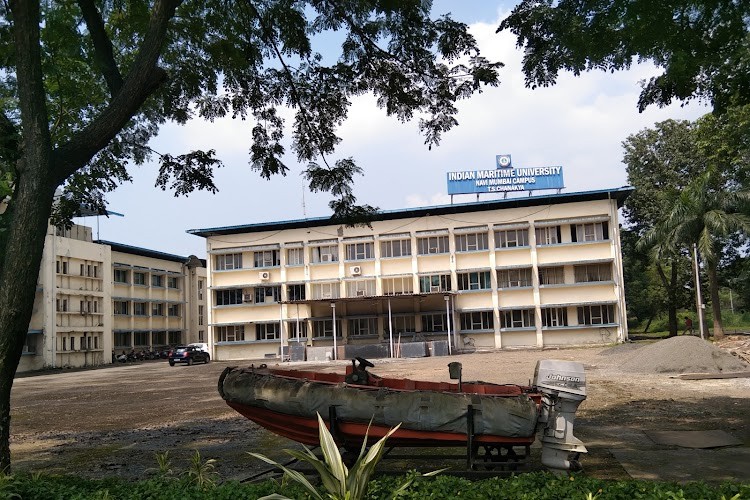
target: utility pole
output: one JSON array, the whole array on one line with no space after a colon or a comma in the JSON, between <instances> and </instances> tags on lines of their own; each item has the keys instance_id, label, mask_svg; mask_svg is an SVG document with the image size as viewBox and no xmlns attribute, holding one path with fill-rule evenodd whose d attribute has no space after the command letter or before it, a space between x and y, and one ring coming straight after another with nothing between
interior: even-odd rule
<instances>
[{"instance_id":1,"label":"utility pole","mask_svg":"<svg viewBox=\"0 0 750 500\"><path fill-rule=\"evenodd\" d=\"M698 260L697 244L693 243L693 258L694 270L696 289L696 304L698 316L700 332L701 339L705 339L704 330L703 307L701 295L701 291Z\"/></svg>"}]
</instances>

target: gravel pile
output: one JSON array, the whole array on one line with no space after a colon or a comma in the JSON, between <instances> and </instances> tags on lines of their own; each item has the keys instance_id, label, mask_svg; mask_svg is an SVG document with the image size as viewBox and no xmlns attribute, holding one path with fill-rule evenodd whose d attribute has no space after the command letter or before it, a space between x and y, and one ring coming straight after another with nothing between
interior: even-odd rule
<instances>
[{"instance_id":1,"label":"gravel pile","mask_svg":"<svg viewBox=\"0 0 750 500\"><path fill-rule=\"evenodd\" d=\"M648 374L653 373L716 373L750 371L750 365L706 341L694 336L677 336L654 343L638 349L621 364L619 368L624 372Z\"/></svg>"}]
</instances>

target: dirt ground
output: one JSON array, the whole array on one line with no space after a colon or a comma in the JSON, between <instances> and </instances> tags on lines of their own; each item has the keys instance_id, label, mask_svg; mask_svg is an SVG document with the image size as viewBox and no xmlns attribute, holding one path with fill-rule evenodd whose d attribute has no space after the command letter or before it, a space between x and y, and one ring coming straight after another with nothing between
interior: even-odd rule
<instances>
[{"instance_id":1,"label":"dirt ground","mask_svg":"<svg viewBox=\"0 0 750 500\"><path fill-rule=\"evenodd\" d=\"M243 479L265 468L245 453L254 450L284 460L282 449L300 446L268 432L238 415L223 402L216 389L220 372L231 363L213 362L207 365L169 367L166 361L150 361L84 371L67 371L17 378L12 395L11 447L14 471L43 471L47 473L77 474L86 477L120 476L126 478L144 478L156 467L155 453L169 451L175 469L184 469L196 449L203 458L217 458L217 470L223 479ZM429 380L448 380L448 361L461 361L464 380L529 384L537 359L575 360L585 364L589 397L580 407L576 421L575 434L587 444L590 453L582 459L586 474L602 478L629 478L611 452L613 442L621 438L621 431L724 429L740 440L745 448L750 446L750 378L707 380L681 380L665 375L622 373L616 367L643 344L631 343L618 346L562 349L496 351L455 356L400 360L375 360L374 374ZM291 363L328 370L345 370L346 361L316 365ZM249 366L250 361L230 365Z\"/></svg>"}]
</instances>

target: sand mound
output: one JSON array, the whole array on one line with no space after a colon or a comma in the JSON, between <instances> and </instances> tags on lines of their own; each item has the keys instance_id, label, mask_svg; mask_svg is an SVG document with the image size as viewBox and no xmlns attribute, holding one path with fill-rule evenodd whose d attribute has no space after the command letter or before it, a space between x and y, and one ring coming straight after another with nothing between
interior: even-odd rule
<instances>
[{"instance_id":1,"label":"sand mound","mask_svg":"<svg viewBox=\"0 0 750 500\"><path fill-rule=\"evenodd\" d=\"M727 372L750 371L750 365L706 341L694 336L677 336L654 343L638 349L619 366L622 371L634 373L718 373Z\"/></svg>"}]
</instances>

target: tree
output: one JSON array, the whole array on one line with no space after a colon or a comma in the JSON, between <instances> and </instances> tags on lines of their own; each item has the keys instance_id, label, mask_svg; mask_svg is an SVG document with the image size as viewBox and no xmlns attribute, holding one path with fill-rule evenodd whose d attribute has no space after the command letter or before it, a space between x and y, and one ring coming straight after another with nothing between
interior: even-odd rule
<instances>
[{"instance_id":1,"label":"tree","mask_svg":"<svg viewBox=\"0 0 750 500\"><path fill-rule=\"evenodd\" d=\"M737 233L750 234L750 191L727 192L716 179L720 177L713 168L693 180L680 194L666 217L644 235L644 243L655 245L668 251L681 248L689 251L695 244L704 261L708 278L714 326L714 338L723 337L723 328L719 295L719 285L718 266L726 239Z\"/></svg>"},{"instance_id":2,"label":"tree","mask_svg":"<svg viewBox=\"0 0 750 500\"><path fill-rule=\"evenodd\" d=\"M640 237L658 224L671 209L676 198L693 177L701 173L705 165L705 159L696 143L694 124L688 121L666 120L630 136L623 142L624 156L629 183L636 189L626 200L623 210L631 229ZM634 246L628 250L648 255L665 294L664 307L667 313L669 336L677 335L679 326L677 311L686 304L685 284L691 282L689 254L670 247L653 248L658 241L653 241L652 247L639 249ZM623 254L627 249L623 245Z\"/></svg>"},{"instance_id":3,"label":"tree","mask_svg":"<svg viewBox=\"0 0 750 500\"><path fill-rule=\"evenodd\" d=\"M610 71L627 69L636 61L651 61L664 72L643 83L638 105L641 111L651 104L667 105L674 100L686 101L695 98L710 102L719 114L733 105L742 105L750 102L750 40L747 20L750 16L750 3L731 0L713 0L709 1L677 0L671 2L634 0L522 0L499 26L498 31L509 29L516 37L518 46L524 48L523 70L529 87L554 85L560 70L568 70L576 74L595 69Z\"/></svg>"},{"instance_id":4,"label":"tree","mask_svg":"<svg viewBox=\"0 0 750 500\"><path fill-rule=\"evenodd\" d=\"M445 16L432 19L429 2L417 0L228 0L161 0L48 2L13 0L0 6L0 66L4 72L0 87L0 182L5 205L0 224L0 469L9 469L10 393L31 314L47 223L53 213L53 196L60 185L66 191L55 206L55 220L63 222L82 205L102 211L105 205L104 196L120 182L128 180L127 164L157 156L160 167L156 185L185 195L197 189L215 190L211 169L220 166L214 151L194 151L178 154L151 152L147 142L167 119L182 123L195 116L211 119L226 116L254 120L250 142L250 164L265 178L288 171L283 161L285 124L277 110L286 106L295 109L291 127L292 149L298 161L307 164L306 176L312 189L331 191L334 218L349 223L372 211L372 206L357 207L350 184L359 167L349 157L328 162L340 140L335 129L345 120L352 97L372 91L385 112L403 121L417 118L427 146L438 145L443 134L457 124L455 101L472 96L483 84L497 85L497 64L482 58L466 26ZM344 33L339 59L328 65L311 47L331 30Z\"/></svg>"}]
</instances>

